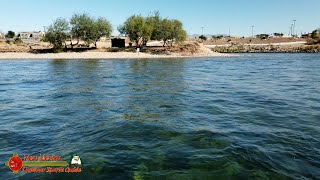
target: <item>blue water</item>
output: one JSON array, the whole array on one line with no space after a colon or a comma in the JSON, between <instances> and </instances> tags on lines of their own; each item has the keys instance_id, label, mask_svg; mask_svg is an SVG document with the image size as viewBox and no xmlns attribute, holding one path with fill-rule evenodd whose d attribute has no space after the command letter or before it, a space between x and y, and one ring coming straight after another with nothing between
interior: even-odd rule
<instances>
[{"instance_id":1,"label":"blue water","mask_svg":"<svg viewBox=\"0 0 320 180\"><path fill-rule=\"evenodd\" d=\"M96 179L255 179L320 179L320 54L245 54L240 57L197 59L109 60L0 60L0 165L0 179L86 179L94 177ZM82 174L29 174L20 172L16 176L4 164L15 152L22 156L26 154L37 155L41 153L60 155L65 161L75 154L80 155L83 165Z\"/></svg>"}]
</instances>

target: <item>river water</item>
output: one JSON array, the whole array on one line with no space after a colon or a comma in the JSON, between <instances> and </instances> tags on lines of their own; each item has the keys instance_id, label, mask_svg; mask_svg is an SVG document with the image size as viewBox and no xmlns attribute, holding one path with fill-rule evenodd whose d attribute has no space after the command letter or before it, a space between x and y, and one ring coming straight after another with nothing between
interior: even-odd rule
<instances>
[{"instance_id":1,"label":"river water","mask_svg":"<svg viewBox=\"0 0 320 180\"><path fill-rule=\"evenodd\" d=\"M218 178L245 179L320 179L320 54L254 54L223 58L130 60L0 60L0 164L0 179L86 179L94 177L98 179L210 179ZM4 164L14 153L32 155L47 154L55 154L68 161L75 154L80 156L83 165L81 174L62 173L58 174L19 173L15 175Z\"/></svg>"}]
</instances>

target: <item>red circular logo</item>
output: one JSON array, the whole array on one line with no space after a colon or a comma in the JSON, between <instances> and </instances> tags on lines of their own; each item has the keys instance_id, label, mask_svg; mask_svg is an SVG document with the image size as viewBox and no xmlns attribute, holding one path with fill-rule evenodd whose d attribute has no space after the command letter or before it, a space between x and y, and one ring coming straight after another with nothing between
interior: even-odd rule
<instances>
[{"instance_id":1,"label":"red circular logo","mask_svg":"<svg viewBox=\"0 0 320 180\"><path fill-rule=\"evenodd\" d=\"M19 171L22 167L22 159L19 157L11 157L9 160L8 164L9 168L13 171Z\"/></svg>"}]
</instances>

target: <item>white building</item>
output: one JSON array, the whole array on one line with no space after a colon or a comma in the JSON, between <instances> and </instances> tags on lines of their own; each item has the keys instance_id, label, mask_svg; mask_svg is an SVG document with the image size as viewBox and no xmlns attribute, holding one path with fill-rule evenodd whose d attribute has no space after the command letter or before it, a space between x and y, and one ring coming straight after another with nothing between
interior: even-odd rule
<instances>
[{"instance_id":1,"label":"white building","mask_svg":"<svg viewBox=\"0 0 320 180\"><path fill-rule=\"evenodd\" d=\"M20 32L18 33L18 37L20 37L22 39L40 39L44 37L45 33L40 31L36 32Z\"/></svg>"},{"instance_id":2,"label":"white building","mask_svg":"<svg viewBox=\"0 0 320 180\"><path fill-rule=\"evenodd\" d=\"M0 39L4 39L5 38L5 34L0 32Z\"/></svg>"}]
</instances>

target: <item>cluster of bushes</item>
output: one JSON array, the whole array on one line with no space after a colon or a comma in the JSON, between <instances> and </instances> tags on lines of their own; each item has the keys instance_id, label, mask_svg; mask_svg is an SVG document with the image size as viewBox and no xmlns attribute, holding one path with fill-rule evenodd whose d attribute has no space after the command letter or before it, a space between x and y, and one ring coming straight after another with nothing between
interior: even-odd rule
<instances>
[{"instance_id":1,"label":"cluster of bushes","mask_svg":"<svg viewBox=\"0 0 320 180\"><path fill-rule=\"evenodd\" d=\"M203 41L206 41L207 39L207 37L203 35L200 35L199 38L200 39Z\"/></svg>"},{"instance_id":2,"label":"cluster of bushes","mask_svg":"<svg viewBox=\"0 0 320 180\"><path fill-rule=\"evenodd\" d=\"M19 38L21 37L16 37L15 32L11 31L9 31L5 34L6 42L6 43L11 44L13 42L15 44L20 44L24 42Z\"/></svg>"},{"instance_id":3,"label":"cluster of bushes","mask_svg":"<svg viewBox=\"0 0 320 180\"><path fill-rule=\"evenodd\" d=\"M320 29L317 29L313 31L312 30L312 34L311 32L310 34L307 38L307 45L309 45L320 44Z\"/></svg>"},{"instance_id":4,"label":"cluster of bushes","mask_svg":"<svg viewBox=\"0 0 320 180\"><path fill-rule=\"evenodd\" d=\"M272 34L276 37L283 37L285 35L282 33L274 33Z\"/></svg>"},{"instance_id":5,"label":"cluster of bushes","mask_svg":"<svg viewBox=\"0 0 320 180\"><path fill-rule=\"evenodd\" d=\"M222 35L216 35L212 36L213 39L217 39L218 40L224 38L224 36Z\"/></svg>"},{"instance_id":6,"label":"cluster of bushes","mask_svg":"<svg viewBox=\"0 0 320 180\"><path fill-rule=\"evenodd\" d=\"M102 36L109 37L112 32L112 25L106 18L100 17L96 19L86 14L75 14L69 21L62 18L57 19L53 23L47 30L44 40L51 43L55 49L60 49L68 46L67 41L71 41L69 45L73 48L74 46L79 44L80 40L84 41L88 47L91 43L97 46L97 42ZM171 45L175 42L181 42L185 40L187 36L186 32L183 28L183 24L179 20L173 19L161 18L157 11L153 15L146 17L139 15L134 15L128 18L124 23L124 24L118 27L119 32L129 37L130 40L138 47L145 45L150 40L162 40L164 44L162 45ZM72 39L77 39L77 43L73 44Z\"/></svg>"},{"instance_id":7,"label":"cluster of bushes","mask_svg":"<svg viewBox=\"0 0 320 180\"><path fill-rule=\"evenodd\" d=\"M255 36L257 37L256 38L264 39L268 39L270 35L268 34L259 34Z\"/></svg>"},{"instance_id":8,"label":"cluster of bushes","mask_svg":"<svg viewBox=\"0 0 320 180\"><path fill-rule=\"evenodd\" d=\"M15 32L11 31L9 31L5 34L5 38L14 38L15 36Z\"/></svg>"},{"instance_id":9,"label":"cluster of bushes","mask_svg":"<svg viewBox=\"0 0 320 180\"><path fill-rule=\"evenodd\" d=\"M186 40L187 34L185 30L183 29L183 25L181 21L174 19L161 18L159 12L155 12L154 14L147 17L144 17L140 15L134 15L128 18L124 23L124 24L118 27L118 31L123 34L129 37L131 41L135 42L136 46L139 47L144 46L150 40L163 40L163 46L169 45L173 45L176 41L178 43Z\"/></svg>"}]
</instances>

